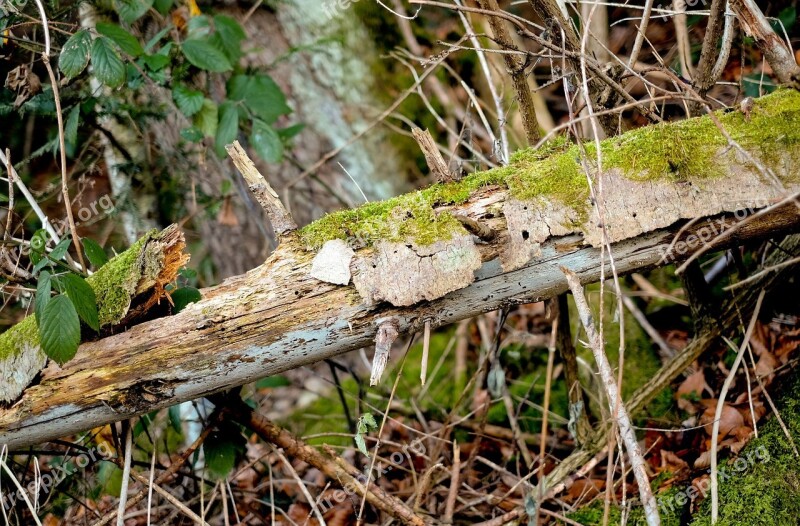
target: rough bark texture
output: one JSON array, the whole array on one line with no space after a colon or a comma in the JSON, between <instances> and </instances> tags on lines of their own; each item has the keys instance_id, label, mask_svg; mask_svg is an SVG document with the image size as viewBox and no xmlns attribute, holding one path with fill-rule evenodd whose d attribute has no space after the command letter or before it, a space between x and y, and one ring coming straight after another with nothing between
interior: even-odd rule
<instances>
[{"instance_id":1,"label":"rough bark texture","mask_svg":"<svg viewBox=\"0 0 800 526\"><path fill-rule=\"evenodd\" d=\"M298 233L290 233L267 262L245 274L203 291L203 299L177 315L140 324L123 333L81 346L75 359L59 370L45 370L39 383L28 388L18 402L0 413L0 443L14 448L41 442L229 388L371 344L379 327L391 322L400 334L420 330L428 321L433 328L504 306L537 301L563 292L567 289L561 265L575 271L584 283L599 279L601 272L600 249L586 244L593 231L574 229L587 235L549 231L550 237L539 242L536 252L504 269L500 256L513 248L517 233L509 230L502 212L507 203L524 202L540 207L547 201L561 201L571 195L556 185L551 196L529 193L544 183L564 183L563 172L580 175L570 163L576 163L569 151L549 157L520 156L509 166L446 185L328 217ZM703 219L720 211L762 206L769 197L741 184L738 172L760 181L762 174L732 152L718 152L718 138L707 133L687 135L683 124L657 128L656 136L665 142L679 137L681 154L706 159L702 167L716 172L714 177L683 178L673 185L693 184L695 194L718 186L717 178L730 176L735 193L726 204L713 201L716 192L707 192L705 205L694 209L693 225L681 231L679 243L668 250L680 225L668 223L686 215L664 216L662 223L654 222L667 202L637 198L636 218L647 217L652 230L612 244L617 272L621 274L671 262L705 247L717 235L735 230L718 248L799 229L800 217L793 202L769 214ZM415 257L431 259L429 272L410 277L405 290L394 291L399 296L361 295L355 287L323 283L310 275L315 254L308 246L323 246L326 238L344 237L356 251L351 268L355 269L395 242L418 248ZM730 132L747 145L782 182L784 195L798 190L797 160L800 150L797 128L780 128L795 123L800 113L796 96L774 113L766 102L758 107L771 131L780 133L780 147L760 150L752 133L764 133L763 126L738 128L729 118ZM626 172L629 186L618 191L633 194L653 192L652 180L663 180L651 159ZM471 239L454 215L464 216L496 232L490 240ZM638 131L606 143L606 159L625 151L625 144L644 132ZM568 199L578 218L590 217L591 205L580 199ZM480 266L471 277L461 271L474 265L473 256L462 258L464 253L480 255ZM434 276L450 273L455 272L459 279L444 287ZM535 231L536 221L511 226ZM595 232L599 227L588 218L582 224ZM679 196L670 199L686 199L687 208L694 202L692 195ZM671 157L675 147L668 143L663 155ZM644 165L648 176L634 182ZM594 175L612 180L615 171ZM368 284L380 290L380 276ZM692 123L705 131L703 120Z\"/></svg>"}]
</instances>

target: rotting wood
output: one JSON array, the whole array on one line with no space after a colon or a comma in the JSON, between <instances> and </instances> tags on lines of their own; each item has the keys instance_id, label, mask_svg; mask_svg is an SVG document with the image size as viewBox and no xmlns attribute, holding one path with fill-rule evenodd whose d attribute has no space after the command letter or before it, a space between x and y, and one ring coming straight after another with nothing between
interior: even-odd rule
<instances>
[{"instance_id":1,"label":"rotting wood","mask_svg":"<svg viewBox=\"0 0 800 526\"><path fill-rule=\"evenodd\" d=\"M18 402L0 413L0 443L13 449L39 443L207 395L372 344L381 319L396 319L400 334L421 330L428 319L434 328L501 307L537 301L565 292L567 286L559 265L577 272L585 284L600 278L600 249L581 245L581 236L572 235L549 240L542 244L542 257L514 271L504 273L497 262L498 246L480 245L484 261L473 284L431 302L408 307L366 306L353 288L322 283L308 276L312 255L284 245L262 266L203 291L203 301L191 305L175 316L153 320L102 340L81 345L76 358L59 370L45 370L39 384L28 388ZM653 232L612 245L619 274L648 269L666 262L663 257L677 228ZM742 226L727 246L800 229L800 217L790 210L779 210ZM710 217L685 232L686 237L694 236L695 242L687 244L685 256L702 246L698 232L712 227L718 220Z\"/></svg>"},{"instance_id":2,"label":"rotting wood","mask_svg":"<svg viewBox=\"0 0 800 526\"><path fill-rule=\"evenodd\" d=\"M102 335L112 334L145 319L156 304L168 297L165 286L175 280L180 269L190 259L183 251L185 244L183 235L176 225L172 225L161 232L153 231L145 235L129 249L114 258L86 280L93 289L97 299L98 317ZM0 336L0 370L2 381L0 385L0 402L14 401L47 363L47 357L40 348L37 324L34 316L30 315Z\"/></svg>"}]
</instances>

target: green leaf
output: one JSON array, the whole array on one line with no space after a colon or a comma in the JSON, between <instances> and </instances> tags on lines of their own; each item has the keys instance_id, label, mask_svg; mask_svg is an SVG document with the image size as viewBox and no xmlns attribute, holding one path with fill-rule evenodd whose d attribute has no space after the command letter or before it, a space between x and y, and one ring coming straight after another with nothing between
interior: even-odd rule
<instances>
[{"instance_id":1,"label":"green leaf","mask_svg":"<svg viewBox=\"0 0 800 526\"><path fill-rule=\"evenodd\" d=\"M151 71L159 71L168 65L171 59L167 56L159 54L154 54L152 55L143 55L141 58L142 60L147 66Z\"/></svg>"},{"instance_id":2,"label":"green leaf","mask_svg":"<svg viewBox=\"0 0 800 526\"><path fill-rule=\"evenodd\" d=\"M182 431L181 421L180 406L176 405L168 407L168 417L170 425L176 433L181 433Z\"/></svg>"},{"instance_id":3,"label":"green leaf","mask_svg":"<svg viewBox=\"0 0 800 526\"><path fill-rule=\"evenodd\" d=\"M189 142L196 143L202 141L203 137L203 133L195 127L191 127L180 130L180 135L183 139Z\"/></svg>"},{"instance_id":4,"label":"green leaf","mask_svg":"<svg viewBox=\"0 0 800 526\"><path fill-rule=\"evenodd\" d=\"M80 342L80 321L75 307L70 299L62 294L51 298L43 310L39 330L40 340L43 352L49 357L62 365L74 357Z\"/></svg>"},{"instance_id":5,"label":"green leaf","mask_svg":"<svg viewBox=\"0 0 800 526\"><path fill-rule=\"evenodd\" d=\"M201 15L190 17L186 29L187 34L186 37L187 40L204 39L208 37L211 33L210 19L207 15L201 14Z\"/></svg>"},{"instance_id":6,"label":"green leaf","mask_svg":"<svg viewBox=\"0 0 800 526\"><path fill-rule=\"evenodd\" d=\"M174 305L174 309L175 313L179 312L185 308L188 304L200 301L202 296L199 290L193 287L183 287L173 291L170 295Z\"/></svg>"},{"instance_id":7,"label":"green leaf","mask_svg":"<svg viewBox=\"0 0 800 526\"><path fill-rule=\"evenodd\" d=\"M245 441L237 427L232 425L223 423L218 431L212 432L203 443L203 451L206 462L206 466L213 478L220 480L225 479L235 467L238 457L245 452Z\"/></svg>"},{"instance_id":8,"label":"green leaf","mask_svg":"<svg viewBox=\"0 0 800 526\"><path fill-rule=\"evenodd\" d=\"M367 449L365 440L363 435L357 433L354 437L355 443L359 451L366 456L369 457L369 453Z\"/></svg>"},{"instance_id":9,"label":"green leaf","mask_svg":"<svg viewBox=\"0 0 800 526\"><path fill-rule=\"evenodd\" d=\"M201 69L212 72L223 72L231 70L232 66L227 57L207 40L192 39L184 41L181 47L184 55L191 64Z\"/></svg>"},{"instance_id":10,"label":"green leaf","mask_svg":"<svg viewBox=\"0 0 800 526\"><path fill-rule=\"evenodd\" d=\"M287 127L276 130L278 134L282 141L287 142L294 138L297 135L307 126L303 123L299 123Z\"/></svg>"},{"instance_id":11,"label":"green leaf","mask_svg":"<svg viewBox=\"0 0 800 526\"><path fill-rule=\"evenodd\" d=\"M31 238L30 243L31 250L30 255L31 259L35 264L40 262L40 260L45 259L43 256L44 251L47 244L48 236L44 229L37 230Z\"/></svg>"},{"instance_id":12,"label":"green leaf","mask_svg":"<svg viewBox=\"0 0 800 526\"><path fill-rule=\"evenodd\" d=\"M282 161L283 151L283 145L281 140L276 131L267 123L259 119L254 119L251 134L251 144L261 158L268 162L276 163Z\"/></svg>"},{"instance_id":13,"label":"green leaf","mask_svg":"<svg viewBox=\"0 0 800 526\"><path fill-rule=\"evenodd\" d=\"M292 109L287 106L285 96L279 87L272 78L266 75L234 75L227 83L227 94L229 99L235 101L242 101L245 105L255 116L268 123L272 124L281 116L291 113Z\"/></svg>"},{"instance_id":14,"label":"green leaf","mask_svg":"<svg viewBox=\"0 0 800 526\"><path fill-rule=\"evenodd\" d=\"M144 50L137 38L127 31L118 25L110 23L98 22L95 29L101 34L109 38L117 44L122 51L133 57L137 57L143 54Z\"/></svg>"},{"instance_id":15,"label":"green leaf","mask_svg":"<svg viewBox=\"0 0 800 526\"><path fill-rule=\"evenodd\" d=\"M172 94L175 102L181 112L187 116L191 116L197 113L202 108L205 97L202 92L188 88L179 84L173 90Z\"/></svg>"},{"instance_id":16,"label":"green leaf","mask_svg":"<svg viewBox=\"0 0 800 526\"><path fill-rule=\"evenodd\" d=\"M91 328L95 331L99 331L99 324L96 295L93 289L83 278L73 273L69 273L59 278L64 287L66 294L71 300L80 318Z\"/></svg>"},{"instance_id":17,"label":"green leaf","mask_svg":"<svg viewBox=\"0 0 800 526\"><path fill-rule=\"evenodd\" d=\"M241 43L246 37L246 34L240 25L232 18L222 15L218 15L213 17L215 31L214 38L230 61L235 64L242 56Z\"/></svg>"},{"instance_id":18,"label":"green leaf","mask_svg":"<svg viewBox=\"0 0 800 526\"><path fill-rule=\"evenodd\" d=\"M161 15L167 14L174 4L174 0L155 0L153 6Z\"/></svg>"},{"instance_id":19,"label":"green leaf","mask_svg":"<svg viewBox=\"0 0 800 526\"><path fill-rule=\"evenodd\" d=\"M64 128L65 142L75 144L77 141L77 137L80 114L80 105L76 104L69 112L65 124Z\"/></svg>"},{"instance_id":20,"label":"green leaf","mask_svg":"<svg viewBox=\"0 0 800 526\"><path fill-rule=\"evenodd\" d=\"M69 38L62 48L59 58L59 67L67 78L73 78L82 72L88 64L90 50L92 46L92 39L90 33L86 30L80 30Z\"/></svg>"},{"instance_id":21,"label":"green leaf","mask_svg":"<svg viewBox=\"0 0 800 526\"><path fill-rule=\"evenodd\" d=\"M220 106L219 111L219 122L216 134L215 143L215 148L218 156L224 158L226 150L225 146L233 142L236 138L238 134L239 124L239 115L237 107L233 102L227 101Z\"/></svg>"},{"instance_id":22,"label":"green leaf","mask_svg":"<svg viewBox=\"0 0 800 526\"><path fill-rule=\"evenodd\" d=\"M254 386L258 389L283 387L291 385L291 382L284 376L276 375L272 376L258 380Z\"/></svg>"},{"instance_id":23,"label":"green leaf","mask_svg":"<svg viewBox=\"0 0 800 526\"><path fill-rule=\"evenodd\" d=\"M82 238L82 242L85 254L90 263L96 270L102 267L106 263L108 262L108 258L103 248L95 241L89 238Z\"/></svg>"},{"instance_id":24,"label":"green leaf","mask_svg":"<svg viewBox=\"0 0 800 526\"><path fill-rule=\"evenodd\" d=\"M71 238L65 238L58 243L53 249L49 255L50 259L54 261L59 261L63 259L67 252L71 243Z\"/></svg>"},{"instance_id":25,"label":"green leaf","mask_svg":"<svg viewBox=\"0 0 800 526\"><path fill-rule=\"evenodd\" d=\"M153 4L153 0L114 0L113 3L115 9L122 20L129 24L134 22L143 16Z\"/></svg>"},{"instance_id":26,"label":"green leaf","mask_svg":"<svg viewBox=\"0 0 800 526\"><path fill-rule=\"evenodd\" d=\"M35 300L35 317L38 325L41 325L41 320L44 310L51 298L51 292L52 288L51 275L48 271L42 271L38 279Z\"/></svg>"},{"instance_id":27,"label":"green leaf","mask_svg":"<svg viewBox=\"0 0 800 526\"><path fill-rule=\"evenodd\" d=\"M91 60L95 76L104 84L110 87L115 88L123 84L126 78L126 68L116 50L111 46L111 42L105 37L98 37L93 40L91 55Z\"/></svg>"},{"instance_id":28,"label":"green leaf","mask_svg":"<svg viewBox=\"0 0 800 526\"><path fill-rule=\"evenodd\" d=\"M145 52L150 53L153 47L172 30L175 28L171 24L167 24L162 30L157 33L145 44L144 49Z\"/></svg>"},{"instance_id":29,"label":"green leaf","mask_svg":"<svg viewBox=\"0 0 800 526\"><path fill-rule=\"evenodd\" d=\"M201 109L194 117L194 126L200 130L205 137L215 137L218 123L218 107L214 102L209 99L204 99Z\"/></svg>"}]
</instances>

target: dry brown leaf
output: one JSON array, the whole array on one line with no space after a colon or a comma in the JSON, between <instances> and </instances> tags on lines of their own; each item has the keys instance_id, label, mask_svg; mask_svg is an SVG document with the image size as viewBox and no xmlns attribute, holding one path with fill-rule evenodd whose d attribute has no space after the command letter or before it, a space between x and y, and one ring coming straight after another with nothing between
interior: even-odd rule
<instances>
[{"instance_id":1,"label":"dry brown leaf","mask_svg":"<svg viewBox=\"0 0 800 526\"><path fill-rule=\"evenodd\" d=\"M723 406L719 424L719 438L721 439L733 430L743 425L744 421L742 416L737 409L726 403ZM708 404L706 409L700 418L700 423L709 435L712 433L717 400L713 400L714 404Z\"/></svg>"},{"instance_id":2,"label":"dry brown leaf","mask_svg":"<svg viewBox=\"0 0 800 526\"><path fill-rule=\"evenodd\" d=\"M696 372L690 375L682 382L677 391L676 396L679 409L690 411L694 408L691 398L698 399L702 396L703 390L711 392L710 388L706 382L703 370L699 368Z\"/></svg>"},{"instance_id":3,"label":"dry brown leaf","mask_svg":"<svg viewBox=\"0 0 800 526\"><path fill-rule=\"evenodd\" d=\"M688 467L688 463L679 457L674 452L661 449L661 462L660 471L667 471L674 473Z\"/></svg>"}]
</instances>

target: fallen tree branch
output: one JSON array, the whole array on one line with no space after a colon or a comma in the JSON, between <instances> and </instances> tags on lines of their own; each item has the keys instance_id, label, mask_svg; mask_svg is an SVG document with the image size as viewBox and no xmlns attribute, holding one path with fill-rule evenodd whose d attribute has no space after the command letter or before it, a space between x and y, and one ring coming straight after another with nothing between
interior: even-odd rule
<instances>
[{"instance_id":1,"label":"fallen tree branch","mask_svg":"<svg viewBox=\"0 0 800 526\"><path fill-rule=\"evenodd\" d=\"M15 448L50 440L227 389L372 344L380 326L390 319L400 334L448 324L485 312L554 296L568 289L560 265L572 269L584 284L601 278L601 261L597 225L586 193L579 187L572 194L530 195L551 177L567 183L586 184L571 148L549 156L524 151L508 166L404 196L329 216L284 239L267 263L201 292L203 299L171 317L149 321L103 339L81 345L75 358L62 368L46 368L38 384L27 388L20 399L0 412L0 443ZM763 207L782 196L754 167L729 148L710 120L705 118L631 132L603 143L607 208L606 221L619 274L640 271L690 256L716 237L725 236L718 249L798 230L800 218L794 205L746 217L716 214ZM780 94L757 104L750 122L735 113L721 117L740 143L757 152L763 134L777 134L762 157L793 192L800 149L797 128L785 128L800 118L800 95ZM345 271L353 270L354 287L320 281L310 275L316 249L332 240L352 245ZM478 221L496 234L490 239L477 242L455 217L459 215ZM646 162L637 156L634 171L627 176L624 165L614 168L613 155L648 155ZM690 177L698 157L703 169L716 170L716 177ZM676 185L672 166L675 161L684 178ZM681 218L694 220L691 228L679 229ZM652 147L663 155L653 160ZM672 243L674 234L681 229L680 239ZM673 148L677 136L683 148ZM650 152L639 148L650 143Z\"/></svg>"}]
</instances>

